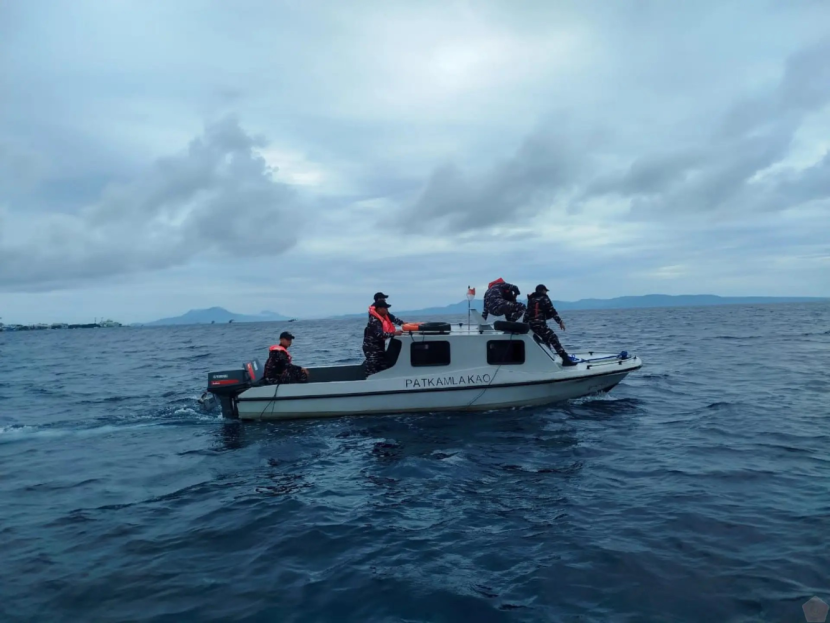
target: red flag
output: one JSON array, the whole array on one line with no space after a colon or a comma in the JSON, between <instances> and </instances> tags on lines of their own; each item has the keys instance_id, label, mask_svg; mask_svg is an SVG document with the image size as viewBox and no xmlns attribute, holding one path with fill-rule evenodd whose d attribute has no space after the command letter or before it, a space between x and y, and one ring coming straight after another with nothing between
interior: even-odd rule
<instances>
[{"instance_id":1,"label":"red flag","mask_svg":"<svg viewBox=\"0 0 830 623\"><path fill-rule=\"evenodd\" d=\"M468 286L467 297L468 300L471 300L475 298L475 288L472 288Z\"/></svg>"}]
</instances>

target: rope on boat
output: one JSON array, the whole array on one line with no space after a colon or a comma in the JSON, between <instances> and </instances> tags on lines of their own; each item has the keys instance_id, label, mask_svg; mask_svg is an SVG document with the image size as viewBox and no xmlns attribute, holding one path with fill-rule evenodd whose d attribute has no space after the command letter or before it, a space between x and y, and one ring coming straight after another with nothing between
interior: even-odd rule
<instances>
[{"instance_id":1,"label":"rope on boat","mask_svg":"<svg viewBox=\"0 0 830 623\"><path fill-rule=\"evenodd\" d=\"M259 415L258 420L261 421L263 415L268 408L275 402L280 384L278 383L274 385L274 394L269 402L266 403Z\"/></svg>"}]
</instances>

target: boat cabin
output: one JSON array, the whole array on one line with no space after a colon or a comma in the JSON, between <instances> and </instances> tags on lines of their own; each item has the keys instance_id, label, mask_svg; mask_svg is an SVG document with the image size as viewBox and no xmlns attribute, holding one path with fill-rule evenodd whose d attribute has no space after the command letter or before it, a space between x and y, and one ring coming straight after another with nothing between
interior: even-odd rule
<instances>
[{"instance_id":1,"label":"boat cabin","mask_svg":"<svg viewBox=\"0 0 830 623\"><path fill-rule=\"evenodd\" d=\"M559 360L543 346L535 335L529 334L529 326L523 323L495 322L496 328L484 323L478 324L423 323L418 330L406 331L399 337L389 339L386 351L388 368L368 378L363 365L309 367L309 383L319 383L366 380L378 380L403 376L409 377L426 374L432 375L439 374L442 368L453 371L479 369L490 366L547 367Z\"/></svg>"}]
</instances>

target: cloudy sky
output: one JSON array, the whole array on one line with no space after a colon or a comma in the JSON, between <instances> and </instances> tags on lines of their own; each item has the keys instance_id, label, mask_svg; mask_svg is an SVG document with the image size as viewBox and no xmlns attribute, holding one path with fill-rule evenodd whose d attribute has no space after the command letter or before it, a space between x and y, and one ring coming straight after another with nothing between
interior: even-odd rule
<instances>
[{"instance_id":1,"label":"cloudy sky","mask_svg":"<svg viewBox=\"0 0 830 623\"><path fill-rule=\"evenodd\" d=\"M500 276L526 289L543 280L557 299L663 293L830 296L830 3L818 0L680 1L409 2L28 0L0 3L0 314L5 322L86 321L97 315L135 323L216 304L244 314L270 309L297 317L362 310L378 288L390 294L397 310L462 300L468 284L480 287Z\"/></svg>"}]
</instances>

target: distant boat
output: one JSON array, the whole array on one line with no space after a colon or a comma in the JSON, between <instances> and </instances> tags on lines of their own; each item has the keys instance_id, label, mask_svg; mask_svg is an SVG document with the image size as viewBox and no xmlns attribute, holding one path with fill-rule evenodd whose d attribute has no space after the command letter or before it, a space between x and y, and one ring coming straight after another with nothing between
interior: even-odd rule
<instances>
[{"instance_id":1,"label":"distant boat","mask_svg":"<svg viewBox=\"0 0 830 623\"><path fill-rule=\"evenodd\" d=\"M234 322L234 319L230 319L228 322L229 324Z\"/></svg>"},{"instance_id":2,"label":"distant boat","mask_svg":"<svg viewBox=\"0 0 830 623\"><path fill-rule=\"evenodd\" d=\"M99 323L99 326L105 328L121 327L123 325L120 323L109 319Z\"/></svg>"},{"instance_id":3,"label":"distant boat","mask_svg":"<svg viewBox=\"0 0 830 623\"><path fill-rule=\"evenodd\" d=\"M292 319L288 320L288 322L294 322L297 320L295 319Z\"/></svg>"}]
</instances>

